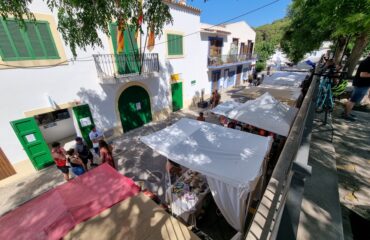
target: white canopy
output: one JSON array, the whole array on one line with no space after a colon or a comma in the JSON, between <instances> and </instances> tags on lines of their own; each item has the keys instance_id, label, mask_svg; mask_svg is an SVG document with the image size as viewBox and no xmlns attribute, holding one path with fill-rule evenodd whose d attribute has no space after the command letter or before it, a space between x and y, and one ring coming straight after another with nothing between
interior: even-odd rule
<instances>
[{"instance_id":1,"label":"white canopy","mask_svg":"<svg viewBox=\"0 0 370 240\"><path fill-rule=\"evenodd\" d=\"M267 92L266 93L254 100L248 101L239 107L229 112L227 117L265 130L284 136L288 135L291 126L297 113L298 109L286 105L280 102L273 97Z\"/></svg>"},{"instance_id":2,"label":"white canopy","mask_svg":"<svg viewBox=\"0 0 370 240\"><path fill-rule=\"evenodd\" d=\"M197 171L207 176L208 183L213 196L218 206L228 222L238 231L242 230L245 222L246 214L251 197L249 193L255 189L260 176L264 174L265 158L270 148L272 140L270 137L263 137L209 123L183 118L172 125L155 133L142 137L140 140L156 151L175 162L193 170Z\"/></svg>"},{"instance_id":3,"label":"white canopy","mask_svg":"<svg viewBox=\"0 0 370 240\"><path fill-rule=\"evenodd\" d=\"M169 159L181 165L227 183L234 186L240 186L247 187L260 175L259 170L269 148L271 139L205 122L183 118L167 128L141 138L140 140L156 151L165 156Z\"/></svg>"},{"instance_id":4,"label":"white canopy","mask_svg":"<svg viewBox=\"0 0 370 240\"><path fill-rule=\"evenodd\" d=\"M307 73L301 72L291 72L277 71L279 72L275 72L270 76L266 76L263 81L261 87L264 85L283 86L296 87L296 88L300 87L301 83L303 82L307 75Z\"/></svg>"},{"instance_id":5,"label":"white canopy","mask_svg":"<svg viewBox=\"0 0 370 240\"><path fill-rule=\"evenodd\" d=\"M243 104L232 100L231 101L227 101L222 103L218 105L214 108L209 111L211 112L218 115L226 116L228 112L242 105Z\"/></svg>"}]
</instances>

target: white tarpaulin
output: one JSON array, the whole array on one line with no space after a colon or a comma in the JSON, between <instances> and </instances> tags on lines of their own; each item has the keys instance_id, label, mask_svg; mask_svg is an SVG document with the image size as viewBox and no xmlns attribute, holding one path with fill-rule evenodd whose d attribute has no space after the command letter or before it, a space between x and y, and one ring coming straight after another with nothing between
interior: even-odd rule
<instances>
[{"instance_id":1,"label":"white tarpaulin","mask_svg":"<svg viewBox=\"0 0 370 240\"><path fill-rule=\"evenodd\" d=\"M181 165L206 175L213 196L218 206L228 222L239 231L243 229L247 208L247 200L249 192L253 191L258 181L264 170L264 160L270 148L272 140L270 137L263 137L209 123L183 118L169 127L154 133L147 136L141 137L141 141L148 145L153 149L169 159Z\"/></svg>"},{"instance_id":2,"label":"white tarpaulin","mask_svg":"<svg viewBox=\"0 0 370 240\"><path fill-rule=\"evenodd\" d=\"M266 92L266 93L254 100L248 101L239 107L229 112L227 117L238 121L244 123L278 134L283 136L287 136L290 130L292 124L297 113L298 109L293 107L290 107L280 102Z\"/></svg>"},{"instance_id":3,"label":"white tarpaulin","mask_svg":"<svg viewBox=\"0 0 370 240\"><path fill-rule=\"evenodd\" d=\"M288 72L278 71L280 72L275 72L270 76L265 76L263 83L259 86L263 87L263 85L283 86L294 87L298 88L305 79L307 75L307 73L299 72Z\"/></svg>"},{"instance_id":4,"label":"white tarpaulin","mask_svg":"<svg viewBox=\"0 0 370 240\"><path fill-rule=\"evenodd\" d=\"M211 112L218 115L226 116L228 112L232 110L241 105L243 104L235 101L227 101L218 105L214 108L209 111Z\"/></svg>"}]
</instances>

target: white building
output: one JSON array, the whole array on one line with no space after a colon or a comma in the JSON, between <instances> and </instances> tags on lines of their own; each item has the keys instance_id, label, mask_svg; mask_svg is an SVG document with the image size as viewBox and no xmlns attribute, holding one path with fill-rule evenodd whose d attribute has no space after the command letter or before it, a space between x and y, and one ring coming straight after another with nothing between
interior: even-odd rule
<instances>
[{"instance_id":1,"label":"white building","mask_svg":"<svg viewBox=\"0 0 370 240\"><path fill-rule=\"evenodd\" d=\"M203 63L202 67L208 70L201 73L209 80L205 89L207 94L214 90L222 90L239 84L244 80L246 80L252 69L255 64L256 59L253 55L254 46L256 34L254 30L247 24L244 21L217 26L201 23L201 43L202 55L207 57L206 67Z\"/></svg>"},{"instance_id":2,"label":"white building","mask_svg":"<svg viewBox=\"0 0 370 240\"><path fill-rule=\"evenodd\" d=\"M0 98L0 107L2 114L0 121L1 132L0 137L0 147L11 163L9 165L0 153L0 166L12 165L18 173L32 169L41 169L52 163L49 147L53 141L67 142L73 140L76 135L82 136L88 141L87 135L93 125L104 131L105 137L109 138L151 122L166 118L171 112L196 104L202 91L209 95L213 86L210 77L212 71L207 61L209 48L208 41L203 41L204 34L217 37L217 34L206 33L200 22L200 10L180 3L164 1L170 6L170 11L174 21L172 25L165 26L162 36L156 37L154 49L145 49L145 57L141 63L136 57L138 50L137 44L140 40L132 41L134 33L125 32L125 51L130 52L123 55L116 55L116 26L113 22L110 27L112 38L101 33L103 48L79 49L77 59L73 60L72 53L57 30L57 16L49 10L44 1L34 1L30 8L37 20L37 25L28 24L27 32L19 28L16 22L10 18L6 21L0 20L0 87L2 91ZM244 22L226 25L223 54L228 54L233 38L239 38L241 43L248 44L248 40L254 42L255 33L237 35L238 31L251 30ZM236 73L238 64L247 68L247 58L243 59L237 64L233 62L231 66L223 64L215 67L224 71L227 66ZM252 54L243 47L241 54ZM0 179L6 176L0 171Z\"/></svg>"}]
</instances>

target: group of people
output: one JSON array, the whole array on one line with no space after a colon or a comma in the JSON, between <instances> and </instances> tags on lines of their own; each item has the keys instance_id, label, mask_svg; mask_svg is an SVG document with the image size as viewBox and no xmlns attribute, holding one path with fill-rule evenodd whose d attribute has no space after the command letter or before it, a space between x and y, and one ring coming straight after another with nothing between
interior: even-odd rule
<instances>
[{"instance_id":1,"label":"group of people","mask_svg":"<svg viewBox=\"0 0 370 240\"><path fill-rule=\"evenodd\" d=\"M55 162L57 167L62 173L65 180L68 181L70 180L69 169L71 169L75 176L79 176L83 174L88 171L88 163L90 163L90 168L96 167L98 165L94 161L94 157L88 146L81 137L75 137L75 144L74 148L71 148L66 151L59 142L52 143L52 156ZM89 137L92 143L95 154L100 158L102 163L107 163L114 168L116 168L114 160L112 154L112 148L104 139L103 134L99 131L98 131L94 125L89 135Z\"/></svg>"}]
</instances>

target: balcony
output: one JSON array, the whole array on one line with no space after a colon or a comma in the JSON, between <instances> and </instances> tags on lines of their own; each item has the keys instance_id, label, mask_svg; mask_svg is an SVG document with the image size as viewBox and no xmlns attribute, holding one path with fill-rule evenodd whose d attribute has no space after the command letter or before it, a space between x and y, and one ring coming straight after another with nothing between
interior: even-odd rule
<instances>
[{"instance_id":1,"label":"balcony","mask_svg":"<svg viewBox=\"0 0 370 240\"><path fill-rule=\"evenodd\" d=\"M140 59L141 54L97 54L93 55L99 79L104 83L116 83L119 79L136 78L145 77L152 73L159 71L158 53L148 53L143 55L144 58Z\"/></svg>"},{"instance_id":2,"label":"balcony","mask_svg":"<svg viewBox=\"0 0 370 240\"><path fill-rule=\"evenodd\" d=\"M246 54L236 54L234 55L227 55L209 56L208 59L208 67L211 68L218 68L240 64L246 63L251 61L255 61L257 60L257 56L256 55Z\"/></svg>"}]
</instances>

